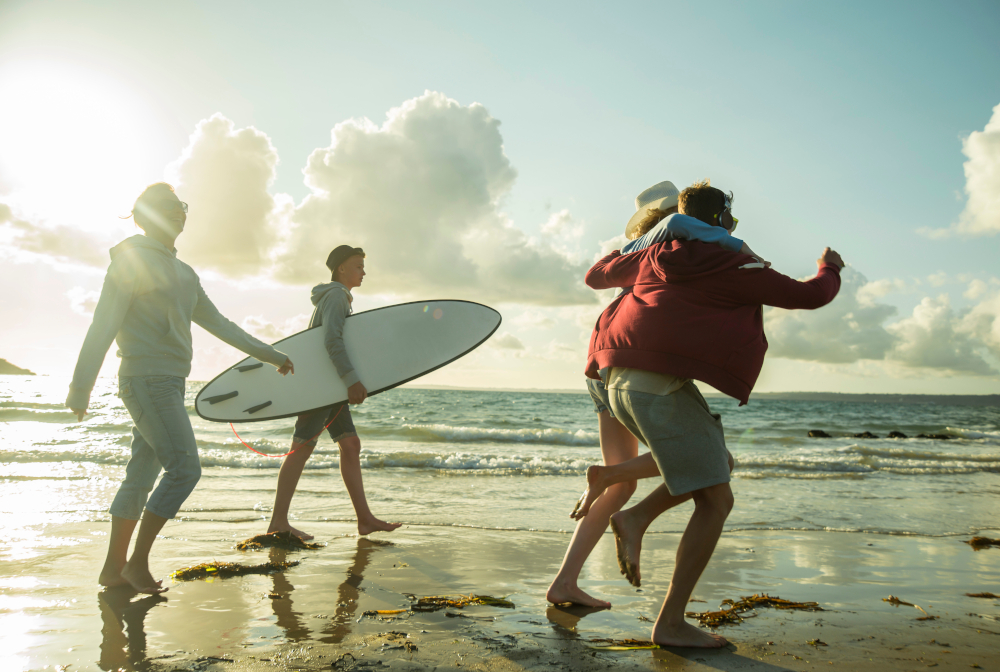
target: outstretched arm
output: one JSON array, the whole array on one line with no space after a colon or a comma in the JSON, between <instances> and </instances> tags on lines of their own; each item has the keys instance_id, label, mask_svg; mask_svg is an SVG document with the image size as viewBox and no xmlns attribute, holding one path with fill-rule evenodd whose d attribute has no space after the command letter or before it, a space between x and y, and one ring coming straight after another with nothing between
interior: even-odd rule
<instances>
[{"instance_id":1,"label":"outstretched arm","mask_svg":"<svg viewBox=\"0 0 1000 672\"><path fill-rule=\"evenodd\" d=\"M198 300L192 318L194 322L224 342L257 359L279 368L279 372L283 375L288 372L293 372L293 367L288 357L271 346L264 343L249 334L237 325L223 316L214 305L202 288L199 281L197 286Z\"/></svg>"},{"instance_id":2,"label":"outstretched arm","mask_svg":"<svg viewBox=\"0 0 1000 672\"><path fill-rule=\"evenodd\" d=\"M746 281L734 283L733 287L727 289L731 296L738 297L747 303L768 305L788 309L814 309L824 306L833 300L839 291L841 283L840 272L844 264L839 254L829 248L825 248L823 255L816 261L819 269L816 276L806 281L799 281L769 269L747 269Z\"/></svg>"}]
</instances>

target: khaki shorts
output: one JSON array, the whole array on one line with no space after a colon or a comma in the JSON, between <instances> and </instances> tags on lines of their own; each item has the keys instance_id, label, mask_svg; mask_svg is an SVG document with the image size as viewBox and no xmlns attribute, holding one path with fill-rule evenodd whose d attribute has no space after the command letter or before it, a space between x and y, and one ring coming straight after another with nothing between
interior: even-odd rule
<instances>
[{"instance_id":1,"label":"khaki shorts","mask_svg":"<svg viewBox=\"0 0 1000 672\"><path fill-rule=\"evenodd\" d=\"M649 448L671 495L679 495L731 481L722 423L719 415L713 414L694 382L689 382L674 393L662 396L629 390L608 389L609 402L615 417Z\"/></svg>"}]
</instances>

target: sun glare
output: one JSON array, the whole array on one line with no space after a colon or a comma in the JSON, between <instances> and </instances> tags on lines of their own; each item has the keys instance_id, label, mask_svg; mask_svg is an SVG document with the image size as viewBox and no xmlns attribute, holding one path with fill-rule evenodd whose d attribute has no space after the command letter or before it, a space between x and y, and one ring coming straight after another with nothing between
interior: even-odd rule
<instances>
[{"instance_id":1,"label":"sun glare","mask_svg":"<svg viewBox=\"0 0 1000 672\"><path fill-rule=\"evenodd\" d=\"M145 100L115 78L70 63L8 63L0 67L0 152L0 184L5 200L32 216L59 224L70 224L87 228L106 227L115 215L127 212L135 195L150 180L148 162L157 141L156 117Z\"/></svg>"}]
</instances>

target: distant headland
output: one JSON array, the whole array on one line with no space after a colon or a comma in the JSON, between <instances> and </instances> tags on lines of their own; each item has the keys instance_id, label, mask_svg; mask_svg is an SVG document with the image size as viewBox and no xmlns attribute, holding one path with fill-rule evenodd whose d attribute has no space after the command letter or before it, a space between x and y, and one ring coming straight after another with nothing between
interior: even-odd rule
<instances>
[{"instance_id":1,"label":"distant headland","mask_svg":"<svg viewBox=\"0 0 1000 672\"><path fill-rule=\"evenodd\" d=\"M35 373L29 370L18 367L8 362L7 360L0 358L0 375L36 375Z\"/></svg>"}]
</instances>

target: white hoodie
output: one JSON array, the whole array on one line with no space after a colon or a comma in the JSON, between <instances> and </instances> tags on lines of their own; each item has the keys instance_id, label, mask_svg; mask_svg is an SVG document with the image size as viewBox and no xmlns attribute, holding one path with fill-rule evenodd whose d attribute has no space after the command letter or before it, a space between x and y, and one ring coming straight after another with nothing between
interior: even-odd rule
<instances>
[{"instance_id":1,"label":"white hoodie","mask_svg":"<svg viewBox=\"0 0 1000 672\"><path fill-rule=\"evenodd\" d=\"M176 252L147 236L135 234L110 250L112 261L107 273L92 324L82 346L66 403L71 408L79 409L88 407L90 394L106 354L113 340L117 340L120 365L118 376L166 375L188 377L193 353L190 327L192 320L223 341L264 362L280 367L288 357L255 338L222 315L206 295L194 270L176 258Z\"/></svg>"}]
</instances>

